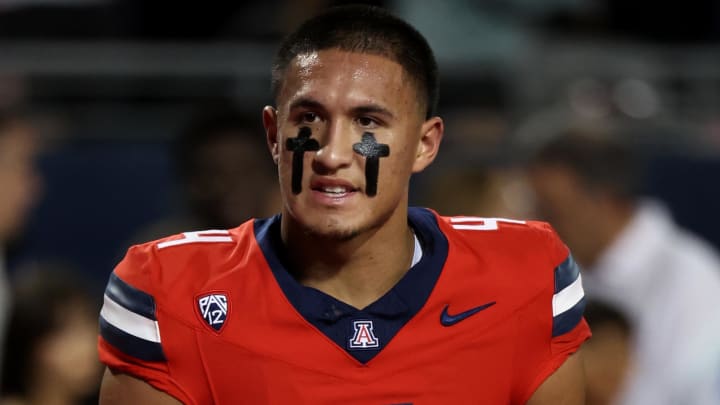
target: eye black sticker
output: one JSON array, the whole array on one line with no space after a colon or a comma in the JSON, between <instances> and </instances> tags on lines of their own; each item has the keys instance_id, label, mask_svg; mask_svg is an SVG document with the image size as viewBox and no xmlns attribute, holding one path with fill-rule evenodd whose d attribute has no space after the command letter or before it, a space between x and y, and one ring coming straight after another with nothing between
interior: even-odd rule
<instances>
[{"instance_id":1,"label":"eye black sticker","mask_svg":"<svg viewBox=\"0 0 720 405\"><path fill-rule=\"evenodd\" d=\"M317 140L311 139L312 131L309 127L301 127L298 132L298 136L294 138L288 138L286 141L286 150L293 152L292 167L292 193L297 194L301 193L303 172L304 153L310 151L319 151L319 144Z\"/></svg>"},{"instance_id":2,"label":"eye black sticker","mask_svg":"<svg viewBox=\"0 0 720 405\"><path fill-rule=\"evenodd\" d=\"M365 174L366 178L366 194L369 196L375 196L377 193L377 186L379 170L379 164L380 158L389 156L390 150L388 145L378 143L375 138L373 133L369 132L364 132L360 143L353 144L353 150L357 153L366 158Z\"/></svg>"}]
</instances>

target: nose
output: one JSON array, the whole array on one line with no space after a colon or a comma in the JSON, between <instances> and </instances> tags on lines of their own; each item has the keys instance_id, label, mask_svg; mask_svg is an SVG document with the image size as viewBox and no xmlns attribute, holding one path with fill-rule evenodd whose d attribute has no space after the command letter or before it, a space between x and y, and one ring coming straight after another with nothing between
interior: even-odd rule
<instances>
[{"instance_id":1,"label":"nose","mask_svg":"<svg viewBox=\"0 0 720 405\"><path fill-rule=\"evenodd\" d=\"M321 136L321 144L320 148L316 153L312 162L314 171L319 174L329 174L350 166L354 160L353 142L356 142L355 135L350 125L345 124L342 122L335 122L325 128L326 133Z\"/></svg>"}]
</instances>

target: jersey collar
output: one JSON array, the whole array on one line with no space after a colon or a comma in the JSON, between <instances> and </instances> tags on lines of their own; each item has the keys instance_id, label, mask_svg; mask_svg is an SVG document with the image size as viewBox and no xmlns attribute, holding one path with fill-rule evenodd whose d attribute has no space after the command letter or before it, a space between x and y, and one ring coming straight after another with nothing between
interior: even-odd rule
<instances>
[{"instance_id":1,"label":"jersey collar","mask_svg":"<svg viewBox=\"0 0 720 405\"><path fill-rule=\"evenodd\" d=\"M304 286L295 280L287 269L290 265L284 256L284 249L280 236L280 214L268 219L256 220L254 226L256 238L277 282L289 300L302 316L314 324L321 324L333 323L345 317L358 315L360 313L387 319L410 318L418 312L427 300L440 274L447 257L448 243L446 238L439 228L435 215L427 209L410 207L408 213L408 222L415 232L423 251L422 257L401 279L390 291L363 309L357 309L316 289Z\"/></svg>"}]
</instances>

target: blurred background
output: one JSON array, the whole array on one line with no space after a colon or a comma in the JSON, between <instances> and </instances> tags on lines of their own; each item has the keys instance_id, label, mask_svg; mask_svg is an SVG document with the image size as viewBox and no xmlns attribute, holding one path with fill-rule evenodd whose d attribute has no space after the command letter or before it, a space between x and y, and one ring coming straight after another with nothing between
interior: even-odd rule
<instances>
[{"instance_id":1,"label":"blurred background","mask_svg":"<svg viewBox=\"0 0 720 405\"><path fill-rule=\"evenodd\" d=\"M152 2L125 0L0 0L0 106L28 108L33 113L44 144L39 168L44 189L20 243L10 251L10 269L23 260L51 258L71 262L102 286L108 273L140 227L187 208L178 188L170 146L193 114L225 103L251 116L261 131L260 109L272 101L269 92L269 67L278 41L300 21L335 1L273 1L206 4L182 3L171 6ZM665 198L680 221L720 245L720 224L714 210L720 200L720 189L713 180L720 167L720 11L717 2L692 0L678 5L600 0L414 2L408 1L371 2L389 7L408 20L427 36L436 53L441 71L441 113L447 120L446 142L434 170L417 179L416 195L432 173L472 166L484 179L483 188L499 187L513 210L526 211L528 202L512 195L522 190L504 170L520 156L519 147L557 123L570 118L623 120L637 127L633 141L641 142L655 161L645 184L647 191Z\"/></svg>"},{"instance_id":2,"label":"blurred background","mask_svg":"<svg viewBox=\"0 0 720 405\"><path fill-rule=\"evenodd\" d=\"M32 132L32 145L22 148L34 165L25 168L23 199L10 217L16 222L2 237L6 271L11 279L22 278L23 269L42 263L48 273L70 268L84 281L91 296L100 297L110 271L132 243L200 227L231 227L250 216L269 215L277 210L271 160L263 145L260 108L273 103L269 88L271 59L281 38L303 20L330 5L350 3L330 0L166 3L135 0L0 0L0 111L8 111L7 126L0 120L0 130ZM720 3L712 0L673 2L602 0L463 0L425 1L397 0L365 2L386 7L419 28L434 48L441 71L440 114L446 121L446 135L439 159L429 171L414 178L412 204L429 205L446 214L542 218L522 165L554 134L572 123L609 130L642 159L639 193L660 198L679 224L720 248L720 186ZM12 183L0 181L0 199L9 200Z\"/></svg>"}]
</instances>

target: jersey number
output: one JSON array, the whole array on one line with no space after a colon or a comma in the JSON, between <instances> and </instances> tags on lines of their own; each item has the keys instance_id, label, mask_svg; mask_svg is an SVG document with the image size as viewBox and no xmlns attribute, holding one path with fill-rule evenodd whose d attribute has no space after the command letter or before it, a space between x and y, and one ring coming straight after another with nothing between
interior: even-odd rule
<instances>
[{"instance_id":1,"label":"jersey number","mask_svg":"<svg viewBox=\"0 0 720 405\"><path fill-rule=\"evenodd\" d=\"M162 242L157 245L158 249L162 249L168 247L186 244L197 243L209 243L230 242L234 241L230 235L228 230L204 230L206 231L184 232L182 239L173 240Z\"/></svg>"},{"instance_id":2,"label":"jersey number","mask_svg":"<svg viewBox=\"0 0 720 405\"><path fill-rule=\"evenodd\" d=\"M489 231L497 230L499 228L498 223L526 224L526 221L501 218L466 217L450 217L451 226L455 229L462 230Z\"/></svg>"}]
</instances>

